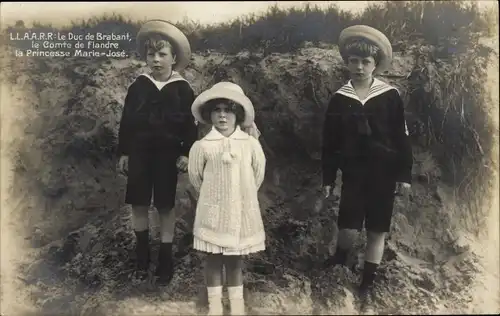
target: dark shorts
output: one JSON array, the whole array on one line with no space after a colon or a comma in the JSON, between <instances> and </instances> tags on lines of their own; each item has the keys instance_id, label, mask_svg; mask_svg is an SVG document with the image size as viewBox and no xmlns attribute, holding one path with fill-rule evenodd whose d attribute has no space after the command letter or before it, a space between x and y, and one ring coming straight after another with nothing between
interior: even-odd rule
<instances>
[{"instance_id":1,"label":"dark shorts","mask_svg":"<svg viewBox=\"0 0 500 316\"><path fill-rule=\"evenodd\" d=\"M173 208L175 204L176 192L178 177L178 171L176 165L178 154L166 151L152 150L146 150L133 153L129 156L127 189L125 199L125 203L137 206L150 206L153 198L153 205L159 210L169 210Z\"/></svg>"},{"instance_id":2,"label":"dark shorts","mask_svg":"<svg viewBox=\"0 0 500 316\"><path fill-rule=\"evenodd\" d=\"M339 210L338 227L341 229L352 229L361 230L363 227L363 222L367 231L380 232L389 232L392 218L395 193L395 181L390 172L387 168L376 168L364 165L357 167L352 167L347 170L342 172L342 184Z\"/></svg>"}]
</instances>

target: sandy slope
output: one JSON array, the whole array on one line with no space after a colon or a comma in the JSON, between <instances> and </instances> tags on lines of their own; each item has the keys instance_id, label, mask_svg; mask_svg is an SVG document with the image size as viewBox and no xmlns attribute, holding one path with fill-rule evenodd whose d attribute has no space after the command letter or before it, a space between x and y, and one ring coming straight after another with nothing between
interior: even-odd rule
<instances>
[{"instance_id":1,"label":"sandy slope","mask_svg":"<svg viewBox=\"0 0 500 316\"><path fill-rule=\"evenodd\" d=\"M113 161L105 158L109 154L110 134L116 133L118 114L128 83L144 69L136 62L112 60L100 64L78 61L9 64L17 90L2 92L2 105L9 104L12 111L2 115L2 149L7 142L20 149L20 156L8 157L16 164L15 191L9 193L11 199L2 198L2 218L2 234L8 233L9 239L2 238L2 283L12 287L2 298L2 310L19 311L19 303L30 300L37 309L49 313L66 311L72 315L90 315L107 312L116 315L144 315L161 312L174 314L195 312L203 284L201 276L201 257L181 242L188 231L192 220L192 204L186 195L187 177L183 177L179 183L178 216L178 268L172 284L167 289L158 289L151 284L141 284L130 278L134 238L131 230L130 210L122 205L124 180L115 174ZM246 272L248 306L254 314L297 313L358 313L352 292L360 276L338 268L323 269L317 264L334 246L336 202L316 208L317 196L314 189L319 183L317 166L301 157L287 160L267 150L270 160L268 175L260 195L269 242L267 252L249 258ZM411 201L397 200L393 231L389 239L377 292L381 294L374 307L380 313L422 313L464 311L471 306L471 289L478 267L477 248L468 249L456 243L456 238L435 227L448 227L451 221L443 185L439 183L417 183L413 186L416 197ZM266 124L261 125L266 143L278 153L287 149L278 146L291 141L302 147L307 157L318 157L317 129L303 134L306 128L316 126L329 91L341 83L340 57L335 50L307 48L297 55L250 56L244 53L234 56L196 56L193 65L185 74L198 92L210 83L209 79L230 79L244 86L256 101L257 112L266 113ZM389 81L405 89L405 75L414 66L409 56L397 56ZM4 127L23 138L4 138ZM2 172L2 197L9 187ZM27 73L28 69L39 70L19 78L13 74ZM28 241L35 247L31 250L25 245ZM442 202L435 198L438 188ZM9 244L11 252L3 252ZM6 161L2 156L2 171Z\"/></svg>"},{"instance_id":2,"label":"sandy slope","mask_svg":"<svg viewBox=\"0 0 500 316\"><path fill-rule=\"evenodd\" d=\"M23 238L25 233L16 220L20 217L15 213L26 207L26 203L14 193L11 185L13 176L11 157L7 156L9 145L6 135L21 135L19 127L14 124L16 114L14 109L8 107L17 97L21 98L22 94L19 90L2 82L0 91L1 117L1 132L2 137L0 145L1 147L1 172L0 213L1 217L0 221L1 243L0 248L1 288L0 290L2 294L0 304L2 315L16 315L25 311L35 311L36 309L30 307L29 292L20 290L24 285L18 278L18 266L22 263L30 263L33 257L33 251L28 248L29 247Z\"/></svg>"},{"instance_id":3,"label":"sandy slope","mask_svg":"<svg viewBox=\"0 0 500 316\"><path fill-rule=\"evenodd\" d=\"M479 279L475 291L474 300L471 308L473 313L497 314L500 313L500 247L499 236L500 232L499 205L499 185L498 170L494 170L496 177L492 191L495 192L493 200L486 203L485 207L491 207L489 222L489 226L486 233L481 239L476 241L472 248L481 250L483 268L482 275ZM492 56L487 78L486 83L491 94L492 116L499 132L499 92L498 88L499 84L499 40L498 37L492 39L485 39L484 43L495 50L497 56ZM496 165L498 166L499 149L498 144L498 134L494 137L495 143L494 160Z\"/></svg>"}]
</instances>

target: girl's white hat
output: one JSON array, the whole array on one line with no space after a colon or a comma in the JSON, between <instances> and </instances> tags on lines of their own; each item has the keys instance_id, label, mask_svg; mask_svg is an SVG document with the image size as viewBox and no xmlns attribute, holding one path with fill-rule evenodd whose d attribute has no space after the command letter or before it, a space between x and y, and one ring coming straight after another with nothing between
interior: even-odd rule
<instances>
[{"instance_id":1,"label":"girl's white hat","mask_svg":"<svg viewBox=\"0 0 500 316\"><path fill-rule=\"evenodd\" d=\"M191 108L194 118L199 122L206 124L211 124L211 122L206 122L201 115L201 107L207 102L214 99L219 99L221 98L230 100L242 106L245 113L244 121L241 123L241 127L246 128L253 126L255 114L253 105L251 101L244 93L244 92L240 86L231 82L220 82L201 93L194 101Z\"/></svg>"},{"instance_id":2,"label":"girl's white hat","mask_svg":"<svg viewBox=\"0 0 500 316\"><path fill-rule=\"evenodd\" d=\"M172 24L166 21L158 19L154 19L146 22L140 29L136 37L137 49L142 58L145 58L146 53L144 46L146 39L152 35L159 35L166 38L172 46L176 57L176 61L172 69L178 71L185 68L189 64L191 56L191 49L189 41L182 31Z\"/></svg>"},{"instance_id":3,"label":"girl's white hat","mask_svg":"<svg viewBox=\"0 0 500 316\"><path fill-rule=\"evenodd\" d=\"M345 44L353 39L360 38L368 41L379 47L381 51L381 59L374 72L382 73L390 67L392 59L392 46L389 40L383 33L376 29L372 27L365 25L355 25L345 28L340 34L338 42L339 51L344 60L347 58L345 50Z\"/></svg>"}]
</instances>

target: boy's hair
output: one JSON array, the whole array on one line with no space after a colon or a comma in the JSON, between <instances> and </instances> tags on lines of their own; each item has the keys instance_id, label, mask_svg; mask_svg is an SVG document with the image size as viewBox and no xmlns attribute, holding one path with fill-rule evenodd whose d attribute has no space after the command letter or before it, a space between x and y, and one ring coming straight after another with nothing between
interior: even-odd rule
<instances>
[{"instance_id":1,"label":"boy's hair","mask_svg":"<svg viewBox=\"0 0 500 316\"><path fill-rule=\"evenodd\" d=\"M157 35L153 35L146 39L145 43L144 41L143 54L143 55L145 59L149 50L156 52L166 47L170 48L171 54L172 52L173 57L175 57L175 51L171 43L165 38L161 36Z\"/></svg>"},{"instance_id":2,"label":"boy's hair","mask_svg":"<svg viewBox=\"0 0 500 316\"><path fill-rule=\"evenodd\" d=\"M378 46L373 44L368 41L361 39L354 39L345 44L343 58L347 64L349 56L353 55L358 56L364 58L369 57L373 57L375 61L376 65L378 65L381 59L381 51Z\"/></svg>"},{"instance_id":3,"label":"boy's hair","mask_svg":"<svg viewBox=\"0 0 500 316\"><path fill-rule=\"evenodd\" d=\"M202 106L200 110L202 118L207 122L211 122L211 114L215 109L218 104L223 103L229 106L228 110L236 115L236 125L240 124L244 121L245 117L245 112L242 106L230 100L222 98L217 98L219 99L214 99L207 102Z\"/></svg>"}]
</instances>

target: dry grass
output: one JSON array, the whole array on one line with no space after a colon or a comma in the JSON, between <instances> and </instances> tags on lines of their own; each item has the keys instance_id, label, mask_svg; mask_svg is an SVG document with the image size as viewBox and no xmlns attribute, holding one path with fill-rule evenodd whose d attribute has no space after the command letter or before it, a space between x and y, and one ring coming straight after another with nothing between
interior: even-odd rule
<instances>
[{"instance_id":1,"label":"dry grass","mask_svg":"<svg viewBox=\"0 0 500 316\"><path fill-rule=\"evenodd\" d=\"M409 80L409 105L417 118L418 133L413 131L419 144L433 153L443 174L442 180L457 190L458 203L457 214L468 228L478 232L486 217L485 208L478 203L489 200L492 176L491 169L496 169L492 162L493 138L495 130L491 109L491 104L487 101L485 75L491 53L487 48L480 46L475 42L471 42L465 53L445 57L439 50L415 51L417 64Z\"/></svg>"},{"instance_id":2,"label":"dry grass","mask_svg":"<svg viewBox=\"0 0 500 316\"><path fill-rule=\"evenodd\" d=\"M187 19L177 24L187 34L194 51L216 50L231 53L237 53L244 49L271 52L290 52L310 41L314 44L325 43L336 44L341 29L354 24L365 24L378 28L387 34L390 40L395 44L410 41L419 40L432 45L445 45L453 42L453 45L467 45L473 35L480 33L491 33L487 20L482 17L475 4L467 5L460 1L391 2L387 1L382 4L372 4L359 14L355 14L342 10L334 4L325 9L307 4L300 8L281 9L273 5L262 15L249 14L228 22L211 25L203 25ZM75 21L62 30L77 33L103 31L136 34L143 21L135 21L118 14L104 14L87 20ZM49 24L34 23L31 28L41 31L52 31L57 30ZM20 19L15 25L6 28L6 32L25 29L24 22ZM135 49L133 41L129 43L121 43L122 47L131 51ZM487 18L492 18L490 13Z\"/></svg>"},{"instance_id":3,"label":"dry grass","mask_svg":"<svg viewBox=\"0 0 500 316\"><path fill-rule=\"evenodd\" d=\"M499 12L497 7L497 10L493 9L488 10L483 13L483 17L485 21L486 25L486 29L485 36L490 37L498 36L498 28Z\"/></svg>"}]
</instances>

